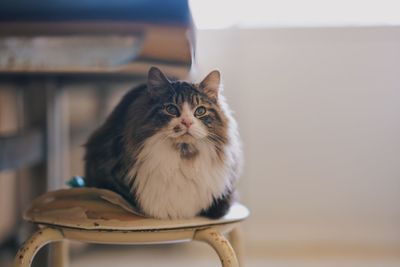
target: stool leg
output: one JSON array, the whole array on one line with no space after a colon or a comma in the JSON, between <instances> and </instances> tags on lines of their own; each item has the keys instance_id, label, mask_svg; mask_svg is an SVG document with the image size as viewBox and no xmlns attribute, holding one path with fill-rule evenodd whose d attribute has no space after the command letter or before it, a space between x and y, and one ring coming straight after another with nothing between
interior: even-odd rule
<instances>
[{"instance_id":1,"label":"stool leg","mask_svg":"<svg viewBox=\"0 0 400 267\"><path fill-rule=\"evenodd\" d=\"M221 261L223 267L239 267L238 261L235 253L232 247L226 238L216 230L211 228L196 231L194 236L194 240L202 241L210 245L217 253Z\"/></svg>"},{"instance_id":2,"label":"stool leg","mask_svg":"<svg viewBox=\"0 0 400 267\"><path fill-rule=\"evenodd\" d=\"M242 234L240 226L236 226L228 235L228 238L233 248L236 253L238 259L239 265L240 266L244 266L243 261L243 251L244 251L242 243Z\"/></svg>"},{"instance_id":3,"label":"stool leg","mask_svg":"<svg viewBox=\"0 0 400 267\"><path fill-rule=\"evenodd\" d=\"M65 241L56 242L52 244L51 243L50 256L50 266L53 267L65 267L69 266L69 244L67 240L63 240Z\"/></svg>"},{"instance_id":4,"label":"stool leg","mask_svg":"<svg viewBox=\"0 0 400 267\"><path fill-rule=\"evenodd\" d=\"M39 230L29 239L24 243L17 253L14 262L14 267L30 267L34 257L37 252L45 245L50 242L59 241L63 240L63 236L60 230L52 228L44 228Z\"/></svg>"}]
</instances>

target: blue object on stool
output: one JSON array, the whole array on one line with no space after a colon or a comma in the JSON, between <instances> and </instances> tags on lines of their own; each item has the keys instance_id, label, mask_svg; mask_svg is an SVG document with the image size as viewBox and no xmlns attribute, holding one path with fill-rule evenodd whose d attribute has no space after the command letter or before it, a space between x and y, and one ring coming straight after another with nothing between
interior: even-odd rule
<instances>
[{"instance_id":1,"label":"blue object on stool","mask_svg":"<svg viewBox=\"0 0 400 267\"><path fill-rule=\"evenodd\" d=\"M87 186L85 184L85 180L80 176L73 176L70 180L66 182L66 184L73 188L79 188Z\"/></svg>"}]
</instances>

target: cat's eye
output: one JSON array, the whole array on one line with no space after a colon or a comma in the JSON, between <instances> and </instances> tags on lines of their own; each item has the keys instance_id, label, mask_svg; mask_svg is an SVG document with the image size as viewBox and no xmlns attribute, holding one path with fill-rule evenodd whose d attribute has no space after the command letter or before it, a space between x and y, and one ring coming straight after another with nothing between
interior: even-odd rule
<instances>
[{"instance_id":1,"label":"cat's eye","mask_svg":"<svg viewBox=\"0 0 400 267\"><path fill-rule=\"evenodd\" d=\"M195 110L194 115L197 117L199 117L205 114L206 112L206 108L202 106L199 107Z\"/></svg>"},{"instance_id":2,"label":"cat's eye","mask_svg":"<svg viewBox=\"0 0 400 267\"><path fill-rule=\"evenodd\" d=\"M169 104L165 106L165 108L166 112L170 114L170 115L177 116L179 115L179 111L177 107L176 106L172 104Z\"/></svg>"}]
</instances>

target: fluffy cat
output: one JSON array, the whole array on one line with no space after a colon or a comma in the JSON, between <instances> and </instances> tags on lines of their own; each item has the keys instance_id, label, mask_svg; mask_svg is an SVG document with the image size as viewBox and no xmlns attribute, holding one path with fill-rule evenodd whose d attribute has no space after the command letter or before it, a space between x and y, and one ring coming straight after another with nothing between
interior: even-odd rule
<instances>
[{"instance_id":1,"label":"fluffy cat","mask_svg":"<svg viewBox=\"0 0 400 267\"><path fill-rule=\"evenodd\" d=\"M85 178L88 186L110 189L122 195L137 209L146 215L161 219L181 219L202 215L211 218L218 218L226 214L234 198L235 184L240 174L241 152L236 123L220 91L220 72L212 71L199 85L182 81L171 81L157 68L153 67L149 70L147 84L136 87L126 94L107 119L105 123L91 135L86 144L85 167Z\"/></svg>"}]
</instances>

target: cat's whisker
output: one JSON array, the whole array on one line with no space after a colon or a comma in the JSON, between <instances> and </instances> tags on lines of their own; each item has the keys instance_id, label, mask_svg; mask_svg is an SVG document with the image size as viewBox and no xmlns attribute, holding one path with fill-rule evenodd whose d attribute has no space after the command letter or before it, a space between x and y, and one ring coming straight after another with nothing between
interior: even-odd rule
<instances>
[{"instance_id":1,"label":"cat's whisker","mask_svg":"<svg viewBox=\"0 0 400 267\"><path fill-rule=\"evenodd\" d=\"M215 134L209 133L207 137L210 141L216 142L218 141L220 143L224 143L225 141L225 139Z\"/></svg>"}]
</instances>

